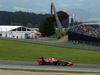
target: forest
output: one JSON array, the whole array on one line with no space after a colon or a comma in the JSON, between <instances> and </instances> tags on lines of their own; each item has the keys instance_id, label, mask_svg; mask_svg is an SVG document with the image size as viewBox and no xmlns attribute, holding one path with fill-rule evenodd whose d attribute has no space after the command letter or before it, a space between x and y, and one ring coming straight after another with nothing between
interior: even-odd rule
<instances>
[{"instance_id":1,"label":"forest","mask_svg":"<svg viewBox=\"0 0 100 75\"><path fill-rule=\"evenodd\" d=\"M4 11L0 11L0 25L14 25L12 26L16 25L23 26L31 28L38 28L41 22L51 14L38 14L31 12L26 12L20 11L12 12ZM69 20L67 20L69 19L65 20L61 22L63 27L65 28L69 26ZM55 21L54 25L57 26Z\"/></svg>"}]
</instances>

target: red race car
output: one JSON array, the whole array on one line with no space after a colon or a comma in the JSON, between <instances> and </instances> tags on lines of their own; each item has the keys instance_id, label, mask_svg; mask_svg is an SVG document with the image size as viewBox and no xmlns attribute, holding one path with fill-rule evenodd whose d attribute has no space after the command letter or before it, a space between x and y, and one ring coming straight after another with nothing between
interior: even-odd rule
<instances>
[{"instance_id":1,"label":"red race car","mask_svg":"<svg viewBox=\"0 0 100 75\"><path fill-rule=\"evenodd\" d=\"M66 66L64 65L68 66L72 66L74 64L72 63L67 61L57 60L53 59L55 58L49 58L43 59L45 58L41 57L37 59L39 60L38 61L39 65L46 65L44 64L51 65L59 65Z\"/></svg>"}]
</instances>

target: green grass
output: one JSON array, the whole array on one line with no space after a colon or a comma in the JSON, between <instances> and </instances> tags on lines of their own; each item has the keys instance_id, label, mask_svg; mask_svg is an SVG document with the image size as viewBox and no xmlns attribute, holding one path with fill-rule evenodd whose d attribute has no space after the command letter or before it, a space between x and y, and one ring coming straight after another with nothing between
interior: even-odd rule
<instances>
[{"instance_id":1,"label":"green grass","mask_svg":"<svg viewBox=\"0 0 100 75\"><path fill-rule=\"evenodd\" d=\"M61 39L63 33L63 37L64 36L68 34L68 31L61 32L57 31L56 30L55 35L54 33L51 37L50 35L49 38L56 38L56 40L59 36Z\"/></svg>"},{"instance_id":2,"label":"green grass","mask_svg":"<svg viewBox=\"0 0 100 75\"><path fill-rule=\"evenodd\" d=\"M45 45L32 43L22 42L15 41L5 40L0 40L0 60L10 60L25 61L37 61L37 58L42 56L43 57L47 58L48 57L53 57L60 60L66 60L70 61L74 63L78 63L91 64L100 64L100 51L94 51L86 50L78 49L68 48L60 47Z\"/></svg>"},{"instance_id":3,"label":"green grass","mask_svg":"<svg viewBox=\"0 0 100 75\"><path fill-rule=\"evenodd\" d=\"M44 38L46 39L41 39L41 41L57 41L59 39L53 38Z\"/></svg>"}]
</instances>

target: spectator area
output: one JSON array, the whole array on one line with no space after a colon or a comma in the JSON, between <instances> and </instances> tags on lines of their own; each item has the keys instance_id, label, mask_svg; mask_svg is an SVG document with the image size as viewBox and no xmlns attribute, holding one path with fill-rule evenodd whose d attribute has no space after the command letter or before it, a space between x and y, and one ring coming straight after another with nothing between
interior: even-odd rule
<instances>
[{"instance_id":1,"label":"spectator area","mask_svg":"<svg viewBox=\"0 0 100 75\"><path fill-rule=\"evenodd\" d=\"M92 37L94 36L85 35L81 33L78 33L74 31L69 30L68 33L68 40L73 40L82 41L95 42L100 42L100 38Z\"/></svg>"}]
</instances>

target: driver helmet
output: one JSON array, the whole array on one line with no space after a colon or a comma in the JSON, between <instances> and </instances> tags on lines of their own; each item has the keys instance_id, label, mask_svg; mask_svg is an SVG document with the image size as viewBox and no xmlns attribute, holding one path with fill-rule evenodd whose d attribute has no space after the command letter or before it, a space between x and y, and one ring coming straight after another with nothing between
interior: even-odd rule
<instances>
[{"instance_id":1,"label":"driver helmet","mask_svg":"<svg viewBox=\"0 0 100 75\"><path fill-rule=\"evenodd\" d=\"M53 59L52 57L52 61L55 61L54 57Z\"/></svg>"}]
</instances>

